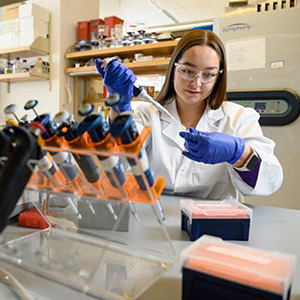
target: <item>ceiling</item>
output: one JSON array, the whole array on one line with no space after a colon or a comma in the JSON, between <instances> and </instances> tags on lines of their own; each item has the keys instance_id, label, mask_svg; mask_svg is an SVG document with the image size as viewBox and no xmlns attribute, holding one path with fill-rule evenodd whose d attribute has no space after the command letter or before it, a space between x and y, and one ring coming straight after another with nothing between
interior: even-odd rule
<instances>
[{"instance_id":1,"label":"ceiling","mask_svg":"<svg viewBox=\"0 0 300 300\"><path fill-rule=\"evenodd\" d=\"M189 22L197 20L201 20L210 19L223 16L225 11L225 7L228 2L225 0L148 0L152 3L164 13L169 16L170 20L176 21L175 19L179 22Z\"/></svg>"}]
</instances>

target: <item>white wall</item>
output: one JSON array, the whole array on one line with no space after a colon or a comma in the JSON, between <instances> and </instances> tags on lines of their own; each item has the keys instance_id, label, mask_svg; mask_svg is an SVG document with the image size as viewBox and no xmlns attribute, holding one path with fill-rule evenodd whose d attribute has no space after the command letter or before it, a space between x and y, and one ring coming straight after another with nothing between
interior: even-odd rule
<instances>
[{"instance_id":1,"label":"white wall","mask_svg":"<svg viewBox=\"0 0 300 300\"><path fill-rule=\"evenodd\" d=\"M174 22L168 17L147 0L100 0L100 18L111 16L117 16L121 18L125 21L133 21L139 19L146 19L148 23L148 26L155 26L160 25L173 24Z\"/></svg>"}]
</instances>

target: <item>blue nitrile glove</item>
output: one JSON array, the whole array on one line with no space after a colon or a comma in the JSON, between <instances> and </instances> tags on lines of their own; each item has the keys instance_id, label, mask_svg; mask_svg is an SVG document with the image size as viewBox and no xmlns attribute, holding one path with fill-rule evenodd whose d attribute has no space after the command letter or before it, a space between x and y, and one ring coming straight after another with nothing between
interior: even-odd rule
<instances>
[{"instance_id":1,"label":"blue nitrile glove","mask_svg":"<svg viewBox=\"0 0 300 300\"><path fill-rule=\"evenodd\" d=\"M133 72L120 62L116 60L109 63L105 71L101 67L102 59L98 58L95 63L98 71L101 76L104 80L104 83L109 93L118 93L121 97L121 101L117 104L120 112L125 111L131 111L131 101L133 97L133 86L137 78Z\"/></svg>"},{"instance_id":2,"label":"blue nitrile glove","mask_svg":"<svg viewBox=\"0 0 300 300\"><path fill-rule=\"evenodd\" d=\"M208 164L215 164L225 162L232 164L236 163L242 155L244 151L245 145L245 141L244 139L221 133L215 132L202 132L197 130L193 128L189 128L189 132L180 132L179 135L185 139L185 147L187 151L183 151L182 154L190 159Z\"/></svg>"}]
</instances>

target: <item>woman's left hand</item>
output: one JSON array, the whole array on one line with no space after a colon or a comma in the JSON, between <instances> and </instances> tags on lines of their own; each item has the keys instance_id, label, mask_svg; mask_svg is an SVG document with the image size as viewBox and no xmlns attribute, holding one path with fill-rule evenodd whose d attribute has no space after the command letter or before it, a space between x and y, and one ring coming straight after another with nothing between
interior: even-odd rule
<instances>
[{"instance_id":1,"label":"woman's left hand","mask_svg":"<svg viewBox=\"0 0 300 300\"><path fill-rule=\"evenodd\" d=\"M189 128L189 132L180 132L179 135L185 139L185 147L187 151L183 151L182 154L190 159L208 164L215 164L225 162L232 164L234 164L239 160L243 153L245 148L245 141L244 139L221 133L215 132L202 132L197 130L193 128Z\"/></svg>"}]
</instances>

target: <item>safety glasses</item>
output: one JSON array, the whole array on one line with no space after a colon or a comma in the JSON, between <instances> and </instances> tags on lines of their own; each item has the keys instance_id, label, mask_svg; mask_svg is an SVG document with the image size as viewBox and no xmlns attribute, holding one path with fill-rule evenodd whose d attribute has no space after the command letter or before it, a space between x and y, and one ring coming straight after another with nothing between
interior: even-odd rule
<instances>
[{"instance_id":1,"label":"safety glasses","mask_svg":"<svg viewBox=\"0 0 300 300\"><path fill-rule=\"evenodd\" d=\"M174 64L178 73L180 77L186 80L192 81L198 76L200 80L203 84L208 83L214 82L217 78L219 74L223 72L223 70L214 71L199 71L194 68L184 65L177 63Z\"/></svg>"}]
</instances>

